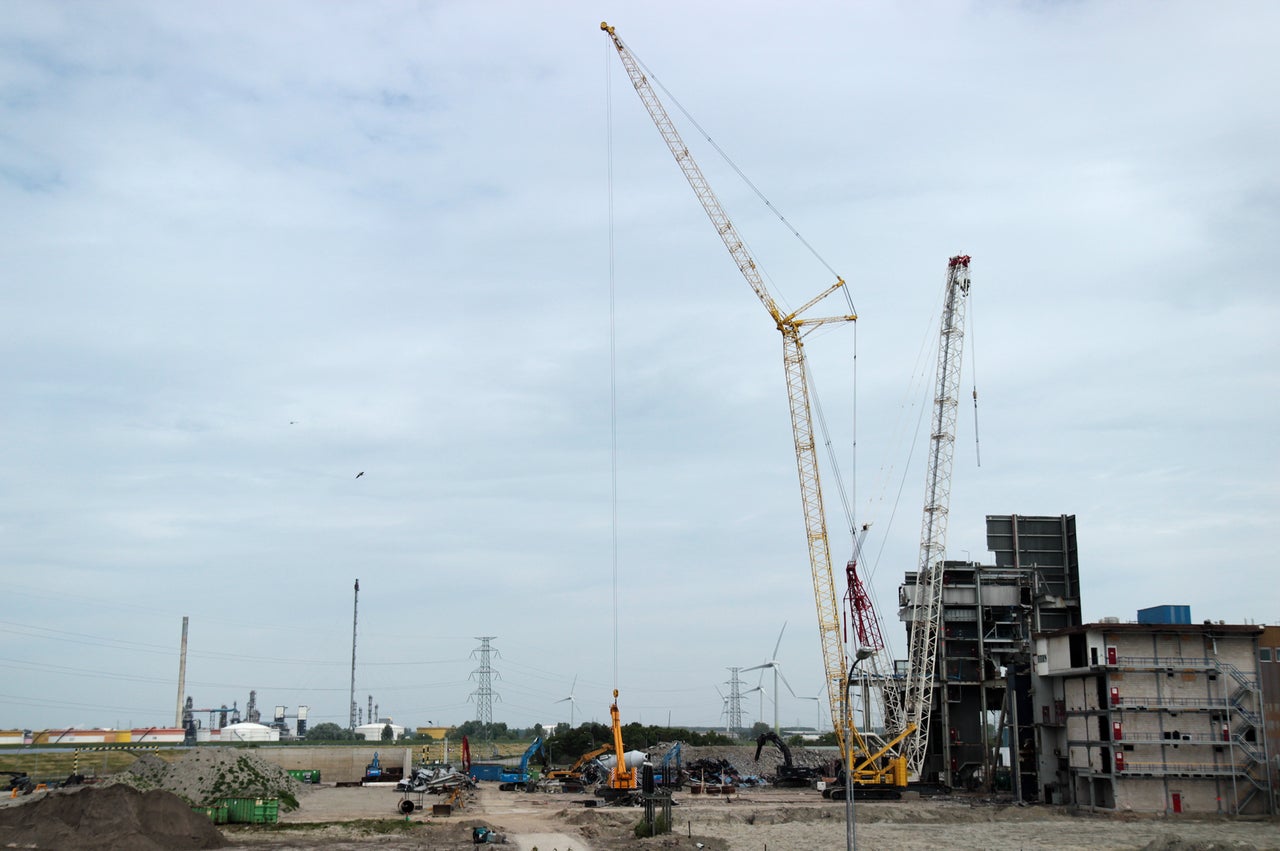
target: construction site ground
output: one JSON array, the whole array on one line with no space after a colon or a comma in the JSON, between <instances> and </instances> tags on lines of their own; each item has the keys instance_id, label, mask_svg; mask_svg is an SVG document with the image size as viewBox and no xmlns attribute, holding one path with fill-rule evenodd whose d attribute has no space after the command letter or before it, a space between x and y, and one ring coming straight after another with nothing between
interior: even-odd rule
<instances>
[{"instance_id":1,"label":"construction site ground","mask_svg":"<svg viewBox=\"0 0 1280 851\"><path fill-rule=\"evenodd\" d=\"M666 848L701 849L705 851L780 851L845 848L846 840L845 804L823 799L815 788L783 789L760 785L714 786L716 794L675 791L670 832L651 838L636 838L642 807L605 806L602 800L585 793L502 792L490 781L464 792L448 814L436 810L446 799L433 795L411 796L416 807L407 817L400 811L404 796L388 785L303 785L253 749L214 749L189 753L170 763L146 755L128 768L88 786L52 789L0 800L0 847L94 851L128 848L142 851L228 847L239 849L361 849L458 851L474 847L473 830L481 827L505 838L505 847L530 851L629 851ZM1280 818L1228 818L1209 814L1089 814L1058 807L1017 805L999 797L957 796L855 802L857 847L868 849L982 849L998 851L1017 849L1141 849L1145 851L1280 850ZM191 802L207 801L225 795L271 796L280 799L278 824L212 826L205 814L192 821ZM693 749L693 757L720 760L768 773L775 768L766 750L757 764L753 748ZM817 758L801 750L798 762Z\"/></svg>"},{"instance_id":2,"label":"construction site ground","mask_svg":"<svg viewBox=\"0 0 1280 851\"><path fill-rule=\"evenodd\" d=\"M630 851L665 848L702 848L706 851L806 851L846 847L844 803L824 800L817 791L755 787L727 796L707 796L676 792L671 834L637 840L633 827L642 820L641 808L585 806L588 795L500 792L494 784L483 784L448 816L431 816L432 796L405 821L396 808L402 796L388 787L317 788L300 796L300 809L283 815L277 827L224 827L231 848L251 849L436 849L450 851L473 848L472 828L485 827L505 837L507 846L527 851ZM1063 808L1038 806L1022 807L980 797L854 803L857 846L870 849L988 849L994 851L1021 849L1147 849L1165 851L1280 849L1280 820L1181 815L1175 819L1151 816L1074 814Z\"/></svg>"}]
</instances>

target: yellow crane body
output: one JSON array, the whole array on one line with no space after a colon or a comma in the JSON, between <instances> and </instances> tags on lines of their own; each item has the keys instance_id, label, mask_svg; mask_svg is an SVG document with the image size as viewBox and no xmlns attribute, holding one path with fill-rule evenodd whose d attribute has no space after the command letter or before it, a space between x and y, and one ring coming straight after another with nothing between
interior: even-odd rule
<instances>
[{"instance_id":1,"label":"yellow crane body","mask_svg":"<svg viewBox=\"0 0 1280 851\"><path fill-rule=\"evenodd\" d=\"M889 750L902 736L872 755L853 721L848 701L848 666L842 637L839 607L830 555L806 371L803 337L811 329L827 324L853 322L857 317L851 314L817 318L800 318L805 312L847 284L840 278L797 310L784 314L773 299L753 258L689 150L639 64L612 27L602 21L601 28L612 41L633 86L743 277L766 309L782 337L784 366L808 551L831 715L842 756L858 783L887 783L897 776L899 767Z\"/></svg>"},{"instance_id":2,"label":"yellow crane body","mask_svg":"<svg viewBox=\"0 0 1280 851\"><path fill-rule=\"evenodd\" d=\"M615 766L611 770L607 787L614 793L625 793L637 789L635 770L627 767L621 729L620 714L617 702L619 692L614 688L613 693L614 700L610 708L612 727L613 742L616 758Z\"/></svg>"}]
</instances>

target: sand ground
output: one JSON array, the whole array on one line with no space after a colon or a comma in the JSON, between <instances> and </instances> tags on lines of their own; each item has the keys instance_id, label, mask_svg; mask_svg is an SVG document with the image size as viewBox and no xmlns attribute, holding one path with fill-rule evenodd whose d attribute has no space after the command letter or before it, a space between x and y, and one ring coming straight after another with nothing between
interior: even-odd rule
<instances>
[{"instance_id":1,"label":"sand ground","mask_svg":"<svg viewBox=\"0 0 1280 851\"><path fill-rule=\"evenodd\" d=\"M639 808L587 807L588 796L501 792L485 784L450 815L431 815L432 796L425 797L426 810L416 810L405 825L397 809L401 796L389 789L320 787L300 797L301 809L282 816L280 828L227 828L226 835L236 850L325 848L331 851L429 848L450 851L472 848L472 827L483 826L505 835L508 847L529 851L631 851L638 849L681 848L717 851L807 851L847 847L843 803L826 801L815 791L755 788L727 798L676 793L672 833L649 839L636 839L632 829L642 819ZM952 798L931 800L857 803L854 834L857 848L932 851L943 849L983 849L990 851L1025 849L1062 849L1068 851L1155 849L1191 851L1198 849L1280 849L1280 819L1161 818L1127 815L1086 815L1051 807L1023 807L976 799ZM390 822L400 822L391 833L371 833L386 828Z\"/></svg>"}]
</instances>

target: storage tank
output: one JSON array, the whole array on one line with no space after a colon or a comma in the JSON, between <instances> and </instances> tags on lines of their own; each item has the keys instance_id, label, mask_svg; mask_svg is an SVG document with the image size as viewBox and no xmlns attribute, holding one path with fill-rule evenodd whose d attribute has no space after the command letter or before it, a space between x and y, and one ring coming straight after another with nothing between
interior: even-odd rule
<instances>
[{"instance_id":1,"label":"storage tank","mask_svg":"<svg viewBox=\"0 0 1280 851\"><path fill-rule=\"evenodd\" d=\"M266 741L279 742L279 731L264 725L250 722L235 723L221 728L220 740L224 744L235 744L241 742L262 742Z\"/></svg>"},{"instance_id":2,"label":"storage tank","mask_svg":"<svg viewBox=\"0 0 1280 851\"><path fill-rule=\"evenodd\" d=\"M649 756L644 752L633 750L624 753L624 759L626 767L630 769L636 769L643 765ZM614 754L610 753L599 758L599 761L605 768L612 769L616 762L616 758Z\"/></svg>"},{"instance_id":3,"label":"storage tank","mask_svg":"<svg viewBox=\"0 0 1280 851\"><path fill-rule=\"evenodd\" d=\"M382 736L383 728L389 724L385 722L383 723L371 723L362 725L355 728L354 732L357 737L370 741L380 741ZM393 739L397 740L403 737L405 729L402 725L390 724L393 735Z\"/></svg>"}]
</instances>

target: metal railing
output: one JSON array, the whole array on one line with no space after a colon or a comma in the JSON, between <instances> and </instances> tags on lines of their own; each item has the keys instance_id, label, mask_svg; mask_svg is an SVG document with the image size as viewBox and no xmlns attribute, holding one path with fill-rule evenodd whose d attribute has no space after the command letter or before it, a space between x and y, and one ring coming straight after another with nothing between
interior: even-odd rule
<instances>
[{"instance_id":1,"label":"metal railing","mask_svg":"<svg viewBox=\"0 0 1280 851\"><path fill-rule=\"evenodd\" d=\"M1150 695L1120 695L1117 702L1111 704L1112 708L1127 709L1150 709L1167 708L1190 709L1227 709L1229 705L1227 698L1199 697L1173 697Z\"/></svg>"},{"instance_id":2,"label":"metal railing","mask_svg":"<svg viewBox=\"0 0 1280 851\"><path fill-rule=\"evenodd\" d=\"M1207 733L1181 734L1177 737L1172 737L1160 732L1134 732L1124 731L1121 737L1114 740L1118 743L1151 743L1172 745L1187 744L1225 744L1221 736L1216 736Z\"/></svg>"},{"instance_id":3,"label":"metal railing","mask_svg":"<svg viewBox=\"0 0 1280 851\"><path fill-rule=\"evenodd\" d=\"M1186 763L1136 762L1126 761L1123 767L1116 770L1116 775L1190 776L1247 776L1248 766L1241 765L1187 762Z\"/></svg>"},{"instance_id":4,"label":"metal railing","mask_svg":"<svg viewBox=\"0 0 1280 851\"><path fill-rule=\"evenodd\" d=\"M1209 670L1218 668L1217 661L1208 657L1166 657L1144 656L1118 656L1115 665L1108 664L1108 667L1131 667L1149 669Z\"/></svg>"}]
</instances>

